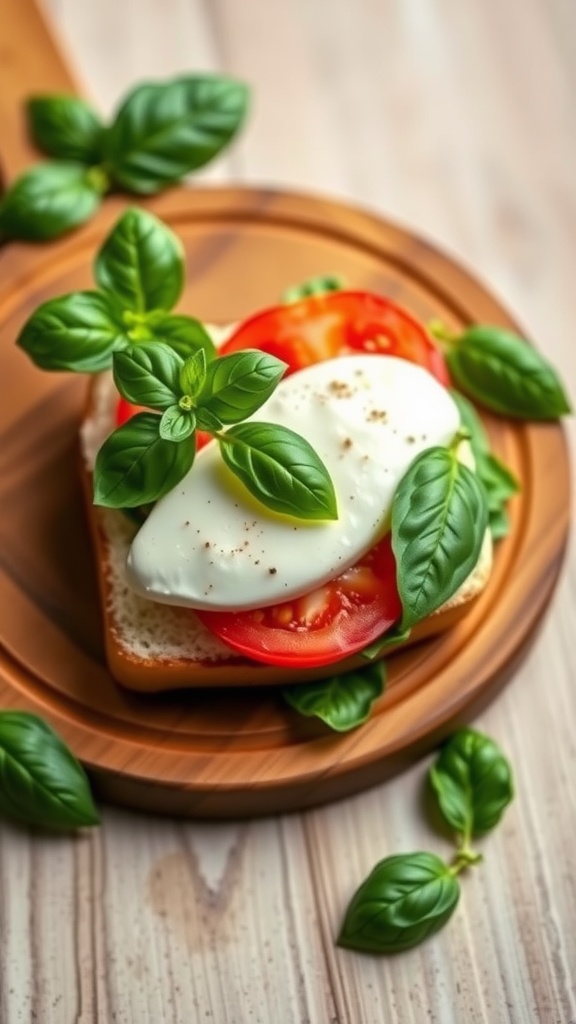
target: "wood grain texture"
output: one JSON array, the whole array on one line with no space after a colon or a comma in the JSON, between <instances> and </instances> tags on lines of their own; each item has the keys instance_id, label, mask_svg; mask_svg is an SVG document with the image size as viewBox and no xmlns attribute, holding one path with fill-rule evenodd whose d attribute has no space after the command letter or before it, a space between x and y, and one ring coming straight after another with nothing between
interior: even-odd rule
<instances>
[{"instance_id":1,"label":"wood grain texture","mask_svg":"<svg viewBox=\"0 0 576 1024\"><path fill-rule=\"evenodd\" d=\"M515 766L518 796L498 832L484 841L485 864L463 880L463 901L448 928L422 948L385 962L336 950L334 940L346 902L377 859L402 849L449 850L420 812L421 782L427 761L361 796L310 813L243 824L183 824L105 808L103 829L74 842L3 827L0 836L0 1019L4 1024L108 1021L179 1024L208 1020L237 1024L364 1022L507 1024L568 1024L576 1015L576 881L573 856L576 699L571 668L576 594L576 566L573 549L550 614L528 659L498 700L477 719L477 725L503 743ZM576 21L570 0L506 0L494 5L475 0L338 0L284 4L281 0L133 1L45 0L91 92L107 109L133 79L177 71L187 64L222 67L251 78L258 98L249 128L229 159L210 174L330 192L364 202L439 241L490 284L575 387L576 353L572 340L576 192L573 173L576 154Z\"/></svg>"}]
</instances>

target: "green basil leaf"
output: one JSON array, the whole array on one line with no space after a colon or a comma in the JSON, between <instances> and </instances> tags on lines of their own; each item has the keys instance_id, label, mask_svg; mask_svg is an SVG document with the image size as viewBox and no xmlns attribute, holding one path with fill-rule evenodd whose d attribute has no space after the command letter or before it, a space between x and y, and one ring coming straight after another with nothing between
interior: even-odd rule
<instances>
[{"instance_id":1,"label":"green basil leaf","mask_svg":"<svg viewBox=\"0 0 576 1024\"><path fill-rule=\"evenodd\" d=\"M30 357L36 365L45 370L68 370L80 372L98 372L112 366L113 353L130 344L116 313L105 296L97 292L86 291L73 293L44 303L36 310L21 330L17 343Z\"/></svg>"},{"instance_id":2,"label":"green basil leaf","mask_svg":"<svg viewBox=\"0 0 576 1024\"><path fill-rule=\"evenodd\" d=\"M481 420L471 402L456 390L450 388L450 394L458 409L462 426L468 431L470 436L469 440L476 463L482 460L483 456L490 451L489 439Z\"/></svg>"},{"instance_id":3,"label":"green basil leaf","mask_svg":"<svg viewBox=\"0 0 576 1024\"><path fill-rule=\"evenodd\" d=\"M253 414L270 397L287 368L287 364L265 352L254 350L246 350L226 355L212 361L207 368L205 383L198 401L199 406L207 408L225 424L236 423Z\"/></svg>"},{"instance_id":4,"label":"green basil leaf","mask_svg":"<svg viewBox=\"0 0 576 1024\"><path fill-rule=\"evenodd\" d=\"M58 736L42 719L26 712L6 711L0 713L0 812L12 818L42 827L71 829L98 824L99 816L94 806L88 781L83 768Z\"/></svg>"},{"instance_id":5,"label":"green basil leaf","mask_svg":"<svg viewBox=\"0 0 576 1024\"><path fill-rule=\"evenodd\" d=\"M411 628L401 628L398 624L389 630L375 641L362 650L362 656L368 660L374 659L380 656L387 650L405 642L409 637L411 632Z\"/></svg>"},{"instance_id":6,"label":"green basil leaf","mask_svg":"<svg viewBox=\"0 0 576 1024\"><path fill-rule=\"evenodd\" d=\"M355 894L347 910L338 941L339 945L353 950L386 954L398 952L415 946L440 929L453 914L460 896L460 885L448 866L434 854L417 852L392 856L380 861Z\"/></svg>"},{"instance_id":7,"label":"green basil leaf","mask_svg":"<svg viewBox=\"0 0 576 1024\"><path fill-rule=\"evenodd\" d=\"M78 97L66 95L44 95L30 98L27 102L26 108L30 131L34 142L48 155L61 160L78 162L90 165L98 163L101 153L101 143L103 128L102 122L91 105Z\"/></svg>"},{"instance_id":8,"label":"green basil leaf","mask_svg":"<svg viewBox=\"0 0 576 1024\"><path fill-rule=\"evenodd\" d=\"M105 181L91 170L78 163L49 162L32 167L22 175L7 192L0 203L0 232L8 237L28 241L45 241L59 236L88 220L100 205L102 193L105 189Z\"/></svg>"},{"instance_id":9,"label":"green basil leaf","mask_svg":"<svg viewBox=\"0 0 576 1024\"><path fill-rule=\"evenodd\" d=\"M194 446L187 441L176 444L161 438L159 434L160 416L153 413L138 413L109 436L99 451L96 459L94 477L94 504L115 508L132 507L155 502L175 486L190 469L194 459Z\"/></svg>"},{"instance_id":10,"label":"green basil leaf","mask_svg":"<svg viewBox=\"0 0 576 1024\"><path fill-rule=\"evenodd\" d=\"M508 514L504 508L498 508L489 512L489 526L494 542L502 539L508 535L510 531L510 522Z\"/></svg>"},{"instance_id":11,"label":"green basil leaf","mask_svg":"<svg viewBox=\"0 0 576 1024\"><path fill-rule=\"evenodd\" d=\"M221 421L215 415L211 413L209 409L203 408L197 408L196 413L197 427L202 430L212 433L216 433L222 429L223 425Z\"/></svg>"},{"instance_id":12,"label":"green basil leaf","mask_svg":"<svg viewBox=\"0 0 576 1024\"><path fill-rule=\"evenodd\" d=\"M144 342L140 344L130 346L113 355L113 373L115 383L121 395L131 403L159 410L163 410L177 403L181 394L180 385L180 373L183 363L181 358L169 347L161 344Z\"/></svg>"},{"instance_id":13,"label":"green basil leaf","mask_svg":"<svg viewBox=\"0 0 576 1024\"><path fill-rule=\"evenodd\" d=\"M488 452L478 466L477 473L486 491L488 502L489 511L499 511L503 505L514 495L519 492L520 486L515 476L498 457Z\"/></svg>"},{"instance_id":14,"label":"green basil leaf","mask_svg":"<svg viewBox=\"0 0 576 1024\"><path fill-rule=\"evenodd\" d=\"M131 208L122 215L98 252L95 264L95 277L100 288L113 293L126 309L141 314L151 310L164 309L169 310L179 300L184 282L184 250L179 238L156 217L144 210Z\"/></svg>"},{"instance_id":15,"label":"green basil leaf","mask_svg":"<svg viewBox=\"0 0 576 1024\"><path fill-rule=\"evenodd\" d=\"M195 430L196 420L193 412L184 410L177 404L165 409L160 421L159 433L161 438L173 442L180 442L190 437Z\"/></svg>"},{"instance_id":16,"label":"green basil leaf","mask_svg":"<svg viewBox=\"0 0 576 1024\"><path fill-rule=\"evenodd\" d=\"M246 85L224 76L205 74L178 78L166 83L150 83L139 86L127 96L106 135L105 144L106 163L116 183L135 193L152 194L178 181L190 172L208 163L230 142L242 123L247 109L248 93Z\"/></svg>"},{"instance_id":17,"label":"green basil leaf","mask_svg":"<svg viewBox=\"0 0 576 1024\"><path fill-rule=\"evenodd\" d=\"M180 372L179 379L180 388L183 394L192 398L196 398L203 386L206 378L206 356L203 349L200 349L187 359Z\"/></svg>"},{"instance_id":18,"label":"green basil leaf","mask_svg":"<svg viewBox=\"0 0 576 1024\"><path fill-rule=\"evenodd\" d=\"M524 419L555 419L570 411L570 405L562 384L554 368L533 348L513 333L498 327L476 325L464 332L455 344L449 347L446 356L451 374L458 386L486 407L504 415Z\"/></svg>"},{"instance_id":19,"label":"green basil leaf","mask_svg":"<svg viewBox=\"0 0 576 1024\"><path fill-rule=\"evenodd\" d=\"M392 503L392 546L396 560L398 588L403 607L403 616L399 629L407 629L430 614L452 596L477 564L488 520L488 512L485 494L474 473L459 462L454 452L439 446L423 451L413 462L399 484Z\"/></svg>"},{"instance_id":20,"label":"green basil leaf","mask_svg":"<svg viewBox=\"0 0 576 1024\"><path fill-rule=\"evenodd\" d=\"M332 729L338 732L346 732L364 723L370 715L374 702L384 693L385 667L383 662L358 670L337 674L327 679L291 686L283 689L283 695L288 704L299 713L308 717L314 716L319 718Z\"/></svg>"},{"instance_id":21,"label":"green basil leaf","mask_svg":"<svg viewBox=\"0 0 576 1024\"><path fill-rule=\"evenodd\" d=\"M157 314L149 318L152 339L163 342L168 345L184 359L186 359L201 349L205 353L207 361L211 360L215 357L216 349L213 341L201 322L191 317L180 315Z\"/></svg>"},{"instance_id":22,"label":"green basil leaf","mask_svg":"<svg viewBox=\"0 0 576 1024\"><path fill-rule=\"evenodd\" d=\"M322 275L310 278L299 284L286 289L282 296L281 301L285 304L291 304L306 298L331 292L344 290L345 284L341 278L335 275Z\"/></svg>"},{"instance_id":23,"label":"green basil leaf","mask_svg":"<svg viewBox=\"0 0 576 1024\"><path fill-rule=\"evenodd\" d=\"M232 426L218 439L224 462L255 497L269 508L277 512L305 520L337 519L336 497L331 479L325 466L308 442L295 432L275 424L248 422Z\"/></svg>"},{"instance_id":24,"label":"green basil leaf","mask_svg":"<svg viewBox=\"0 0 576 1024\"><path fill-rule=\"evenodd\" d=\"M430 784L437 798L440 810L447 823L459 833L467 844L471 837L488 832L498 823L504 810L513 798L513 782L510 764L496 743L488 737L470 728L463 728L456 733L442 749L438 759L429 771Z\"/></svg>"}]
</instances>

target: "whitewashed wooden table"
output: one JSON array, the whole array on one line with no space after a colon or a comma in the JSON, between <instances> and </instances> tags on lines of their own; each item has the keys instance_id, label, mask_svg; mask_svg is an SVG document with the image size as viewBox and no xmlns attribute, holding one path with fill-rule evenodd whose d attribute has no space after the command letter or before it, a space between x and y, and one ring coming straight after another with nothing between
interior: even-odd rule
<instances>
[{"instance_id":1,"label":"whitewashed wooden table","mask_svg":"<svg viewBox=\"0 0 576 1024\"><path fill-rule=\"evenodd\" d=\"M103 807L103 827L79 838L54 839L2 824L0 834L0 1024L192 1024L209 1020L222 1024L422 1024L427 1021L445 1024L569 1024L576 1019L576 686L573 655L576 606L576 559L573 549L539 640L509 686L475 724L503 744L515 767L518 795L499 829L481 844L486 862L464 878L461 905L447 928L415 951L385 960L338 950L334 942L348 898L377 860L393 852L423 848L449 855L449 845L430 829L419 808L426 762L361 796L312 812L245 823L189 824ZM570 0L126 0L44 0L88 91L106 112L135 80L199 68L224 69L252 82L255 97L252 118L235 151L202 179L280 185L356 200L428 236L473 269L494 290L557 365L576 394L576 5Z\"/></svg>"}]
</instances>

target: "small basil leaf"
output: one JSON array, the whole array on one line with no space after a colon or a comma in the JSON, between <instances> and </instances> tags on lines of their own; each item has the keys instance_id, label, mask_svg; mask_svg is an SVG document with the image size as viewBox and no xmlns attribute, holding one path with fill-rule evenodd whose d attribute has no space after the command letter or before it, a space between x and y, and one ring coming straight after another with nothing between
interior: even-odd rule
<instances>
[{"instance_id":1,"label":"small basil leaf","mask_svg":"<svg viewBox=\"0 0 576 1024\"><path fill-rule=\"evenodd\" d=\"M181 369L179 377L179 381L181 392L185 395L196 398L203 386L206 376L206 356L203 349L199 349L198 351L188 358Z\"/></svg>"},{"instance_id":2,"label":"small basil leaf","mask_svg":"<svg viewBox=\"0 0 576 1024\"><path fill-rule=\"evenodd\" d=\"M217 433L223 426L222 422L208 409L204 408L198 408L196 411L197 425L199 429L212 433Z\"/></svg>"},{"instance_id":3,"label":"small basil leaf","mask_svg":"<svg viewBox=\"0 0 576 1024\"><path fill-rule=\"evenodd\" d=\"M417 852L392 856L379 862L355 894L347 910L338 941L338 945L354 950L386 954L398 952L415 946L440 929L452 915L459 900L460 886L449 867L434 854Z\"/></svg>"},{"instance_id":4,"label":"small basil leaf","mask_svg":"<svg viewBox=\"0 0 576 1024\"><path fill-rule=\"evenodd\" d=\"M325 466L308 442L295 432L275 424L249 422L232 426L218 439L224 462L258 500L274 511L304 520L337 519L336 497L331 479Z\"/></svg>"},{"instance_id":5,"label":"small basil leaf","mask_svg":"<svg viewBox=\"0 0 576 1024\"><path fill-rule=\"evenodd\" d=\"M25 712L6 711L0 713L0 811L10 817L41 827L71 829L98 824L99 816L94 806L87 778L80 764L58 736L42 719Z\"/></svg>"},{"instance_id":6,"label":"small basil leaf","mask_svg":"<svg viewBox=\"0 0 576 1024\"><path fill-rule=\"evenodd\" d=\"M106 135L105 144L106 162L115 181L127 190L142 194L152 194L176 182L190 172L208 163L229 143L241 125L247 109L248 92L244 84L223 76L205 74L178 78L166 83L150 83L139 86L127 96Z\"/></svg>"},{"instance_id":7,"label":"small basil leaf","mask_svg":"<svg viewBox=\"0 0 576 1024\"><path fill-rule=\"evenodd\" d=\"M514 495L520 491L520 485L513 473L493 453L487 453L481 461L477 471L480 480L486 491L490 511L497 511Z\"/></svg>"},{"instance_id":8,"label":"small basil leaf","mask_svg":"<svg viewBox=\"0 0 576 1024\"><path fill-rule=\"evenodd\" d=\"M125 350L115 353L113 359L113 368L114 380L121 395L131 403L159 410L163 410L177 403L181 393L179 379L183 363L180 357L169 347L156 343L144 343L128 346Z\"/></svg>"},{"instance_id":9,"label":"small basil leaf","mask_svg":"<svg viewBox=\"0 0 576 1024\"><path fill-rule=\"evenodd\" d=\"M30 98L25 105L31 134L34 141L47 155L66 161L73 161L90 165L98 162L100 157L103 125L92 106L78 97L65 95L46 95Z\"/></svg>"},{"instance_id":10,"label":"small basil leaf","mask_svg":"<svg viewBox=\"0 0 576 1024\"><path fill-rule=\"evenodd\" d=\"M438 801L440 810L447 823L464 837L465 844L473 836L488 832L498 823L504 810L513 798L512 772L509 763L496 743L481 733L469 728L465 728L458 731L442 749L438 759L429 771L429 780Z\"/></svg>"},{"instance_id":11,"label":"small basil leaf","mask_svg":"<svg viewBox=\"0 0 576 1024\"><path fill-rule=\"evenodd\" d=\"M345 284L342 279L334 275L323 275L310 278L300 284L291 287L285 290L282 296L281 301L285 304L291 304L312 296L324 294L329 292L340 291L345 288Z\"/></svg>"},{"instance_id":12,"label":"small basil leaf","mask_svg":"<svg viewBox=\"0 0 576 1024\"><path fill-rule=\"evenodd\" d=\"M184 315L155 315L149 318L150 327L153 339L167 344L184 359L186 359L201 349L205 352L207 361L214 359L216 351L214 343L200 321Z\"/></svg>"},{"instance_id":13,"label":"small basil leaf","mask_svg":"<svg viewBox=\"0 0 576 1024\"><path fill-rule=\"evenodd\" d=\"M174 487L191 468L194 457L194 446L187 441L176 444L161 438L159 434L160 415L152 413L139 413L109 436L99 451L96 459L94 477L94 504L116 508L131 507L154 502Z\"/></svg>"},{"instance_id":14,"label":"small basil leaf","mask_svg":"<svg viewBox=\"0 0 576 1024\"><path fill-rule=\"evenodd\" d=\"M161 438L168 441L175 442L183 441L191 436L195 429L195 417L193 412L182 410L177 404L165 409L160 421L159 433Z\"/></svg>"},{"instance_id":15,"label":"small basil leaf","mask_svg":"<svg viewBox=\"0 0 576 1024\"><path fill-rule=\"evenodd\" d=\"M208 366L204 386L198 402L199 406L207 408L225 424L236 423L253 414L271 396L288 365L267 353L254 350L246 350L227 355L212 361Z\"/></svg>"},{"instance_id":16,"label":"small basil leaf","mask_svg":"<svg viewBox=\"0 0 576 1024\"><path fill-rule=\"evenodd\" d=\"M69 370L81 372L98 372L112 366L113 353L130 344L115 311L105 296L97 292L86 291L73 293L44 303L36 310L24 326L16 342L27 353L37 366L45 370Z\"/></svg>"},{"instance_id":17,"label":"small basil leaf","mask_svg":"<svg viewBox=\"0 0 576 1024\"><path fill-rule=\"evenodd\" d=\"M413 462L399 484L392 503L392 546L396 560L398 588L404 612L399 629L407 629L430 614L452 596L477 564L488 520L488 510L484 492L475 475L457 460L455 453L445 448L435 447L422 452Z\"/></svg>"},{"instance_id":18,"label":"small basil leaf","mask_svg":"<svg viewBox=\"0 0 576 1024\"><path fill-rule=\"evenodd\" d=\"M502 508L489 511L489 526L493 540L496 541L502 539L508 535L510 531L510 521L506 510Z\"/></svg>"},{"instance_id":19,"label":"small basil leaf","mask_svg":"<svg viewBox=\"0 0 576 1024\"><path fill-rule=\"evenodd\" d=\"M89 219L100 205L102 193L105 189L105 181L80 163L48 162L33 167L22 175L6 193L0 205L0 231L8 237L29 241L45 241L61 235Z\"/></svg>"},{"instance_id":20,"label":"small basil leaf","mask_svg":"<svg viewBox=\"0 0 576 1024\"><path fill-rule=\"evenodd\" d=\"M144 210L133 208L127 210L120 218L99 251L95 263L95 277L100 288L114 294L126 309L139 313L160 309L171 309L181 296L184 280L184 250L179 238L157 218Z\"/></svg>"},{"instance_id":21,"label":"small basil leaf","mask_svg":"<svg viewBox=\"0 0 576 1024\"><path fill-rule=\"evenodd\" d=\"M384 693L385 666L381 663L358 670L337 674L327 679L295 685L284 689L283 695L288 704L302 715L318 717L336 732L345 732L357 727L368 719L374 702Z\"/></svg>"},{"instance_id":22,"label":"small basil leaf","mask_svg":"<svg viewBox=\"0 0 576 1024\"><path fill-rule=\"evenodd\" d=\"M562 384L554 368L534 349L521 338L502 328L476 325L464 332L456 344L449 347L446 356L450 371L458 386L486 407L504 415L524 419L555 419L570 411L570 405Z\"/></svg>"}]
</instances>

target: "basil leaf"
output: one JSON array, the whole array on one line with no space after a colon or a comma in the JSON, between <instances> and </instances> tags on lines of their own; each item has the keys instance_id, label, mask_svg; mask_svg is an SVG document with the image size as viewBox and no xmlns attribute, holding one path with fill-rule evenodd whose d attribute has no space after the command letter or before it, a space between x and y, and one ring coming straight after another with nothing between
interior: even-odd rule
<instances>
[{"instance_id":1,"label":"basil leaf","mask_svg":"<svg viewBox=\"0 0 576 1024\"><path fill-rule=\"evenodd\" d=\"M510 523L508 514L504 508L489 511L489 526L494 542L502 539L508 535L510 531Z\"/></svg>"},{"instance_id":2,"label":"basil leaf","mask_svg":"<svg viewBox=\"0 0 576 1024\"><path fill-rule=\"evenodd\" d=\"M98 252L95 264L95 277L100 288L114 294L125 308L140 314L151 310L172 308L180 297L184 282L184 254L183 247L178 237L156 217L142 209L130 208L122 215Z\"/></svg>"},{"instance_id":3,"label":"basil leaf","mask_svg":"<svg viewBox=\"0 0 576 1024\"><path fill-rule=\"evenodd\" d=\"M456 390L450 389L450 395L458 408L461 424L468 432L470 436L470 444L476 463L481 462L484 455L488 454L490 450L488 436L480 418L471 402Z\"/></svg>"},{"instance_id":4,"label":"basil leaf","mask_svg":"<svg viewBox=\"0 0 576 1024\"><path fill-rule=\"evenodd\" d=\"M204 386L198 402L199 406L207 408L225 424L236 423L254 413L271 396L288 365L267 353L256 350L245 350L240 352L226 355L212 361L208 366Z\"/></svg>"},{"instance_id":5,"label":"basil leaf","mask_svg":"<svg viewBox=\"0 0 576 1024\"><path fill-rule=\"evenodd\" d=\"M161 438L159 434L160 417L153 413L139 413L111 434L100 449L96 459L94 477L94 504L116 508L131 507L154 502L174 487L191 468L194 457L194 446L187 441L176 444Z\"/></svg>"},{"instance_id":6,"label":"basil leaf","mask_svg":"<svg viewBox=\"0 0 576 1024\"><path fill-rule=\"evenodd\" d=\"M217 433L223 426L222 422L206 408L196 408L196 413L197 425L199 429L212 433Z\"/></svg>"},{"instance_id":7,"label":"basil leaf","mask_svg":"<svg viewBox=\"0 0 576 1024\"><path fill-rule=\"evenodd\" d=\"M336 497L328 471L309 443L297 433L275 424L249 422L233 426L218 438L224 462L258 500L274 511L304 520L337 519Z\"/></svg>"},{"instance_id":8,"label":"basil leaf","mask_svg":"<svg viewBox=\"0 0 576 1024\"><path fill-rule=\"evenodd\" d=\"M165 410L160 421L159 433L161 438L173 442L177 442L182 441L190 437L194 433L196 422L194 413L191 411L182 410L179 405L173 405Z\"/></svg>"},{"instance_id":9,"label":"basil leaf","mask_svg":"<svg viewBox=\"0 0 576 1024\"><path fill-rule=\"evenodd\" d=\"M148 317L153 340L160 341L168 345L184 359L186 359L202 348L208 361L214 358L216 351L215 345L210 336L199 320L183 315L163 315L152 317Z\"/></svg>"},{"instance_id":10,"label":"basil leaf","mask_svg":"<svg viewBox=\"0 0 576 1024\"><path fill-rule=\"evenodd\" d=\"M36 365L45 370L68 370L80 372L97 372L111 367L113 353L129 344L115 311L105 296L97 292L77 292L45 302L36 310L21 330L17 343L30 357Z\"/></svg>"},{"instance_id":11,"label":"basil leaf","mask_svg":"<svg viewBox=\"0 0 576 1024\"><path fill-rule=\"evenodd\" d=\"M440 810L447 823L463 836L465 845L473 836L488 832L498 823L505 808L513 798L513 786L511 766L495 742L481 733L469 728L465 728L458 731L443 748L437 760L429 772L429 781L438 801Z\"/></svg>"},{"instance_id":12,"label":"basil leaf","mask_svg":"<svg viewBox=\"0 0 576 1024\"><path fill-rule=\"evenodd\" d=\"M446 356L450 372L459 387L488 408L504 415L524 419L555 419L571 411L568 399L556 371L539 353L518 336L502 328L476 325L464 332L456 344L449 347Z\"/></svg>"},{"instance_id":13,"label":"basil leaf","mask_svg":"<svg viewBox=\"0 0 576 1024\"><path fill-rule=\"evenodd\" d=\"M503 505L515 494L520 490L520 485L512 472L493 453L487 453L481 461L477 473L486 491L489 511L499 511Z\"/></svg>"},{"instance_id":14,"label":"basil leaf","mask_svg":"<svg viewBox=\"0 0 576 1024\"><path fill-rule=\"evenodd\" d=\"M102 123L92 106L78 97L65 95L44 95L30 98L26 104L26 109L30 131L34 141L47 155L66 161L73 161L91 165L99 161L101 151Z\"/></svg>"},{"instance_id":15,"label":"basil leaf","mask_svg":"<svg viewBox=\"0 0 576 1024\"><path fill-rule=\"evenodd\" d=\"M323 275L310 278L300 284L292 286L285 290L281 298L282 303L287 304L291 304L306 298L331 292L344 290L345 284L342 279L334 275Z\"/></svg>"},{"instance_id":16,"label":"basil leaf","mask_svg":"<svg viewBox=\"0 0 576 1024\"><path fill-rule=\"evenodd\" d=\"M399 484L392 503L392 547L396 559L398 588L403 607L400 629L407 629L430 614L452 596L477 564L488 520L488 511L484 492L474 474L459 462L454 452L439 446L423 451L413 462Z\"/></svg>"},{"instance_id":17,"label":"basil leaf","mask_svg":"<svg viewBox=\"0 0 576 1024\"><path fill-rule=\"evenodd\" d=\"M364 723L370 715L374 702L384 693L385 666L381 663L358 670L337 674L327 679L287 687L283 691L284 698L292 708L307 717L318 717L336 732L346 732Z\"/></svg>"},{"instance_id":18,"label":"basil leaf","mask_svg":"<svg viewBox=\"0 0 576 1024\"><path fill-rule=\"evenodd\" d=\"M177 403L181 394L180 383L180 372L183 364L181 358L170 348L161 344L144 342L140 344L128 346L125 350L115 353L113 359L113 373L115 383L121 395L131 403L159 410L163 410Z\"/></svg>"},{"instance_id":19,"label":"basil leaf","mask_svg":"<svg viewBox=\"0 0 576 1024\"><path fill-rule=\"evenodd\" d=\"M449 867L434 854L417 852L392 856L380 861L355 894L347 910L338 941L338 945L354 950L377 953L394 953L413 947L440 929L452 915L459 900L460 886Z\"/></svg>"},{"instance_id":20,"label":"basil leaf","mask_svg":"<svg viewBox=\"0 0 576 1024\"><path fill-rule=\"evenodd\" d=\"M411 632L410 628L403 629L398 625L392 627L384 634L372 643L363 649L361 653L364 658L371 660L380 656L383 652L400 644L405 642L409 637Z\"/></svg>"},{"instance_id":21,"label":"basil leaf","mask_svg":"<svg viewBox=\"0 0 576 1024\"><path fill-rule=\"evenodd\" d=\"M204 350L200 349L190 357L186 361L180 371L179 378L180 387L183 394L195 399L201 390L206 378L206 358Z\"/></svg>"},{"instance_id":22,"label":"basil leaf","mask_svg":"<svg viewBox=\"0 0 576 1024\"><path fill-rule=\"evenodd\" d=\"M100 204L102 194L106 186L105 179L79 163L49 162L32 167L19 178L5 195L0 205L0 231L9 237L26 241L45 241L56 237L80 225L91 217Z\"/></svg>"},{"instance_id":23,"label":"basil leaf","mask_svg":"<svg viewBox=\"0 0 576 1024\"><path fill-rule=\"evenodd\" d=\"M135 193L150 194L178 181L188 173L208 163L229 143L242 123L247 109L248 91L244 84L224 76L206 74L177 78L167 83L150 83L139 86L127 96L106 135L105 144L106 163L116 183Z\"/></svg>"},{"instance_id":24,"label":"basil leaf","mask_svg":"<svg viewBox=\"0 0 576 1024\"><path fill-rule=\"evenodd\" d=\"M26 712L6 711L0 713L0 812L30 824L51 828L74 828L98 824L99 816L94 806L87 778L82 767L55 732L40 718Z\"/></svg>"}]
</instances>

